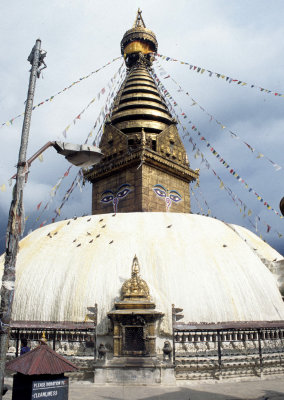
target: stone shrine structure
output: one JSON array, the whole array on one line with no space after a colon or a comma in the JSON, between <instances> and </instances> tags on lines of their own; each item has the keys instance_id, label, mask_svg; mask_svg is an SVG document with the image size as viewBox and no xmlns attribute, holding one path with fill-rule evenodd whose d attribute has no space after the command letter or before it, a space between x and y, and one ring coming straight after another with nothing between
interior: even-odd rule
<instances>
[{"instance_id":1,"label":"stone shrine structure","mask_svg":"<svg viewBox=\"0 0 284 400\"><path fill-rule=\"evenodd\" d=\"M133 260L132 269L132 277L124 283L121 290L122 297L121 301L115 302L115 309L108 313L108 316L111 320L113 324L113 352L114 356L156 356L156 322L161 318L163 314L155 310L155 304L150 301L150 295L147 283L141 279L139 274L140 268L136 255Z\"/></svg>"},{"instance_id":2,"label":"stone shrine structure","mask_svg":"<svg viewBox=\"0 0 284 400\"><path fill-rule=\"evenodd\" d=\"M98 383L173 384L179 379L218 379L283 374L284 306L282 298L284 285L284 259L280 254L247 229L212 218L191 214L189 184L199 179L199 171L191 169L174 120L151 75L153 55L158 46L155 34L146 27L139 10L134 25L121 40L121 49L127 68L127 75L117 95L111 115L107 118L100 145L104 157L99 164L84 172L85 179L92 184L92 215L54 223L36 230L21 240L17 262L17 271L9 353L12 358L18 352L20 337L26 336L33 346L45 330L47 339L56 351L76 360L76 365L81 365L81 379L88 378ZM0 273L3 269L4 256L0 260Z\"/></svg>"}]
</instances>

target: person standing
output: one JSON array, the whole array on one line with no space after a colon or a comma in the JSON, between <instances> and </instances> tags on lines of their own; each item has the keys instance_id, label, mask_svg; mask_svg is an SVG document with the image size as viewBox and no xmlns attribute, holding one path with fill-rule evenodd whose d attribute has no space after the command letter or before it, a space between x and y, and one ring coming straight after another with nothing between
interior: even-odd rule
<instances>
[{"instance_id":1,"label":"person standing","mask_svg":"<svg viewBox=\"0 0 284 400\"><path fill-rule=\"evenodd\" d=\"M28 342L26 338L23 338L21 341L21 346L20 355L22 355L30 351L30 347L26 344L28 344Z\"/></svg>"}]
</instances>

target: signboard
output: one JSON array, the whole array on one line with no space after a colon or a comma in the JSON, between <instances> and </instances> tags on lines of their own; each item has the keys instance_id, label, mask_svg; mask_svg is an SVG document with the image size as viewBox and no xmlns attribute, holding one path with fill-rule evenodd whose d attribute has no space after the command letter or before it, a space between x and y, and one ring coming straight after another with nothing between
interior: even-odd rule
<instances>
[{"instance_id":1,"label":"signboard","mask_svg":"<svg viewBox=\"0 0 284 400\"><path fill-rule=\"evenodd\" d=\"M39 381L32 381L32 391L31 400L41 399L60 400L68 400L68 378L64 378L60 379L49 380Z\"/></svg>"}]
</instances>

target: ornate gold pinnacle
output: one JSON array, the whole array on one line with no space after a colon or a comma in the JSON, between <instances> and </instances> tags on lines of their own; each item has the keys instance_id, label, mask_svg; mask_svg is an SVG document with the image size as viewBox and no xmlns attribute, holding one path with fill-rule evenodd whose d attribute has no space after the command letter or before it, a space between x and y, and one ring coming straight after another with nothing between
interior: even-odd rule
<instances>
[{"instance_id":1,"label":"ornate gold pinnacle","mask_svg":"<svg viewBox=\"0 0 284 400\"><path fill-rule=\"evenodd\" d=\"M153 58L151 55L153 52L157 52L158 46L157 40L154 32L146 28L146 26L142 17L142 12L139 8L137 14L134 24L132 28L125 33L121 42L121 54L124 56L127 67L130 68L137 64L137 62L143 62L149 66L152 64Z\"/></svg>"},{"instance_id":2,"label":"ornate gold pinnacle","mask_svg":"<svg viewBox=\"0 0 284 400\"><path fill-rule=\"evenodd\" d=\"M137 256L135 254L132 264L132 274L131 278L124 283L121 290L122 298L123 301L128 300L126 301L133 300L150 300L150 294L148 286L146 282L141 278L139 274L140 272L140 268Z\"/></svg>"}]
</instances>

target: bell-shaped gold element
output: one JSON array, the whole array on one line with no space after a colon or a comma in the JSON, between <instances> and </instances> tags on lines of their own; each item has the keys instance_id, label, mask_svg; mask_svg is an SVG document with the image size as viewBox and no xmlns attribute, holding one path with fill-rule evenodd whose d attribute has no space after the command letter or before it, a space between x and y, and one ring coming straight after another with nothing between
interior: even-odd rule
<instances>
[{"instance_id":1,"label":"bell-shaped gold element","mask_svg":"<svg viewBox=\"0 0 284 400\"><path fill-rule=\"evenodd\" d=\"M131 278L124 283L121 290L122 299L123 301L128 300L150 300L150 295L149 288L146 282L141 278L139 274L140 272L140 268L137 256L135 256L132 263L132 274Z\"/></svg>"}]
</instances>

